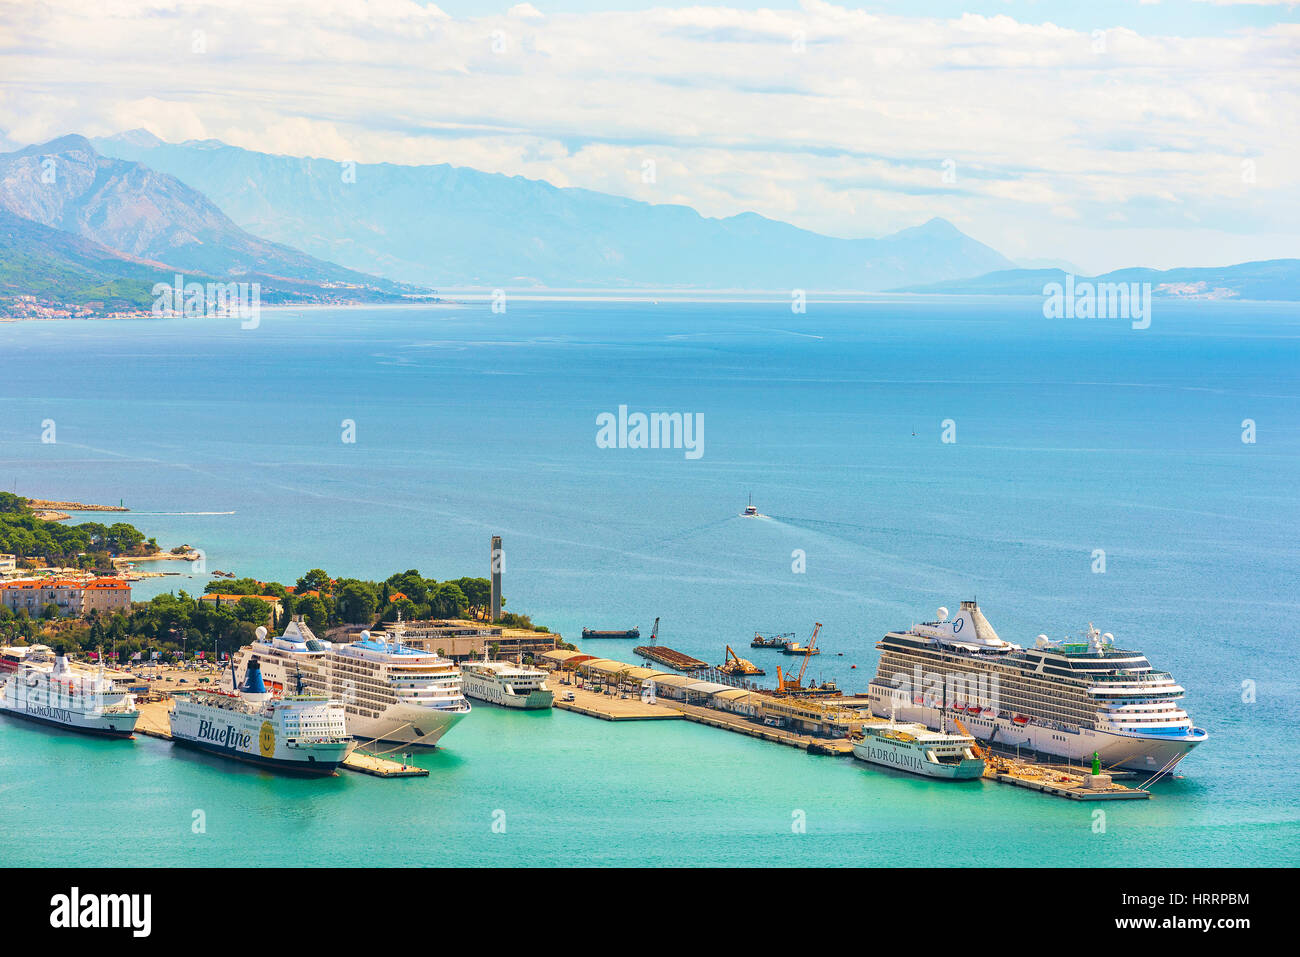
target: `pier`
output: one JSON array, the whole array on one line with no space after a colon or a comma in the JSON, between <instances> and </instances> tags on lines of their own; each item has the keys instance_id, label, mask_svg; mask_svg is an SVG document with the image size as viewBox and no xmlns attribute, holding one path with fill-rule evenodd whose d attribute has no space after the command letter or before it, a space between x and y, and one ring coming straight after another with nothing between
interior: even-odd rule
<instances>
[{"instance_id":1,"label":"pier","mask_svg":"<svg viewBox=\"0 0 1300 957\"><path fill-rule=\"evenodd\" d=\"M664 705L661 701L645 702L640 696L598 693L579 687L562 685L554 689L556 696L554 703L555 708L610 721L645 720L662 720L681 719L681 714ZM574 695L574 701L563 701L564 697L569 694Z\"/></svg>"},{"instance_id":2,"label":"pier","mask_svg":"<svg viewBox=\"0 0 1300 957\"><path fill-rule=\"evenodd\" d=\"M430 772L426 769L376 756L358 750L353 751L344 761L341 766L348 770L382 778L421 777L428 777Z\"/></svg>"}]
</instances>

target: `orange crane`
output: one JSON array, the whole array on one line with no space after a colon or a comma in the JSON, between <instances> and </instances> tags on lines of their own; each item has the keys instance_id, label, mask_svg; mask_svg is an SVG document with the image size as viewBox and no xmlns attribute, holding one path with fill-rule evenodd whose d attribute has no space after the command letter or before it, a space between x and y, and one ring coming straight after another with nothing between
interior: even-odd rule
<instances>
[{"instance_id":1,"label":"orange crane","mask_svg":"<svg viewBox=\"0 0 1300 957\"><path fill-rule=\"evenodd\" d=\"M986 760L992 757L992 754L975 742L972 746L971 750L975 757ZM960 720L954 716L952 719L955 726L960 734L970 737L975 741L974 737Z\"/></svg>"},{"instance_id":2,"label":"orange crane","mask_svg":"<svg viewBox=\"0 0 1300 957\"><path fill-rule=\"evenodd\" d=\"M803 690L803 678L817 640L822 623L816 621L808 646L809 654L805 655L797 677L792 679L784 675L779 665L777 668L777 692L795 693Z\"/></svg>"}]
</instances>

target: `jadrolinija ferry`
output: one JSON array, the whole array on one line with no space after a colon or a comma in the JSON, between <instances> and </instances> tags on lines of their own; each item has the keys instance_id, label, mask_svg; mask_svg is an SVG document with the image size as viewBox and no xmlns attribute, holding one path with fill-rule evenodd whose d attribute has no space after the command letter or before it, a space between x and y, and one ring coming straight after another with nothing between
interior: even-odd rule
<instances>
[{"instance_id":1,"label":"jadrolinija ferry","mask_svg":"<svg viewBox=\"0 0 1300 957\"><path fill-rule=\"evenodd\" d=\"M887 633L877 645L882 654L877 671L868 688L874 713L885 714L895 707L900 718L938 727L943 707L954 708L973 735L1001 748L1025 747L1041 753L1083 761L1098 752L1105 766L1155 772L1178 761L1208 737L1180 706L1185 691L1169 673L1154 670L1144 654L1115 648L1111 634L1101 634L1090 623L1085 641L1056 643L1041 635L1032 649L1002 641L974 601L962 601L958 615L950 619L946 609L939 609L938 620Z\"/></svg>"},{"instance_id":2,"label":"jadrolinija ferry","mask_svg":"<svg viewBox=\"0 0 1300 957\"><path fill-rule=\"evenodd\" d=\"M129 738L133 735L139 716L133 695L115 686L105 675L102 665L95 671L74 667L66 656L59 656L51 662L42 661L36 653L26 656L20 668L10 673L0 688L0 711L42 723L109 737Z\"/></svg>"},{"instance_id":3,"label":"jadrolinija ferry","mask_svg":"<svg viewBox=\"0 0 1300 957\"><path fill-rule=\"evenodd\" d=\"M281 636L269 639L265 628L257 629L257 641L236 653L234 661L241 674L253 656L260 660L265 682L274 695L294 686L299 673L307 692L326 695L344 706L348 731L362 742L383 741L431 748L472 709L463 693L461 671L454 662L439 655L401 645L401 623L397 623L392 641L363 631L360 640L342 645L318 639L306 623L295 617Z\"/></svg>"}]
</instances>

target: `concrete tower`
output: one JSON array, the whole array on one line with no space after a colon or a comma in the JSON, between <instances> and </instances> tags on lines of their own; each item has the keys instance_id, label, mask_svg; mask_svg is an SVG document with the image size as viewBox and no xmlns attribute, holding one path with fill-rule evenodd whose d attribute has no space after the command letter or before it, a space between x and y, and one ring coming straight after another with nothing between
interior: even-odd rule
<instances>
[{"instance_id":1,"label":"concrete tower","mask_svg":"<svg viewBox=\"0 0 1300 957\"><path fill-rule=\"evenodd\" d=\"M501 591L502 575L504 564L504 554L502 548L502 541L500 536L493 536L491 540L491 620L496 622L501 616Z\"/></svg>"}]
</instances>

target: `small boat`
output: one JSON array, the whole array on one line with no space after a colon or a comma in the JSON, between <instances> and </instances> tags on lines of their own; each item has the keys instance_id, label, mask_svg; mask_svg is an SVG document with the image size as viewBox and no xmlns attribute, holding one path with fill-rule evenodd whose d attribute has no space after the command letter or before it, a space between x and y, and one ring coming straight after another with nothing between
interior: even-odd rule
<instances>
[{"instance_id":1,"label":"small boat","mask_svg":"<svg viewBox=\"0 0 1300 957\"><path fill-rule=\"evenodd\" d=\"M752 492L749 498L749 503L745 508L741 514L742 517L760 517L756 507L752 502Z\"/></svg>"},{"instance_id":2,"label":"small boat","mask_svg":"<svg viewBox=\"0 0 1300 957\"><path fill-rule=\"evenodd\" d=\"M1028 724L1030 719L1027 716L1016 714L1012 719L1015 724L1022 726Z\"/></svg>"}]
</instances>

